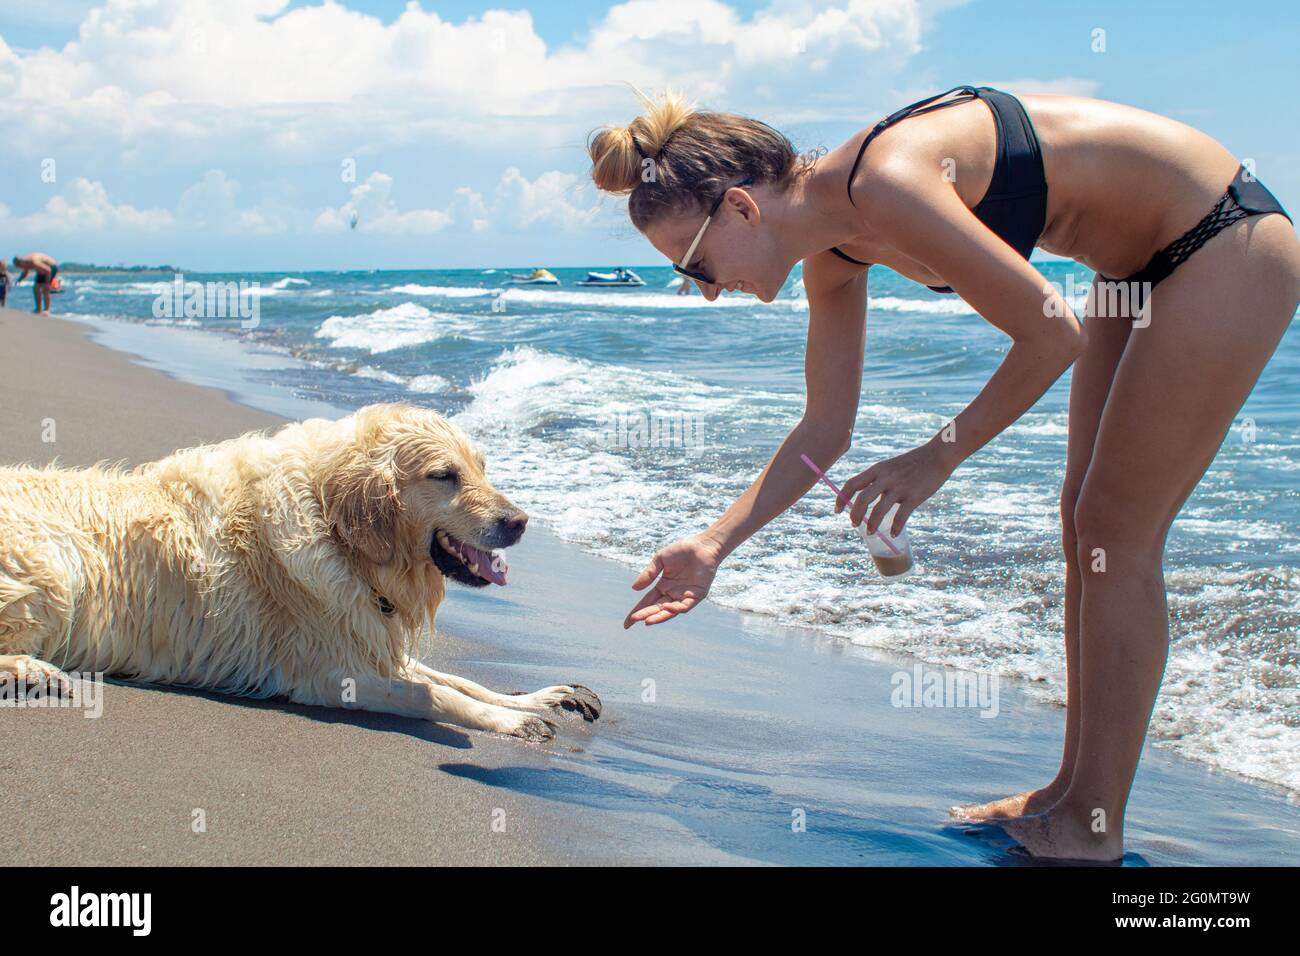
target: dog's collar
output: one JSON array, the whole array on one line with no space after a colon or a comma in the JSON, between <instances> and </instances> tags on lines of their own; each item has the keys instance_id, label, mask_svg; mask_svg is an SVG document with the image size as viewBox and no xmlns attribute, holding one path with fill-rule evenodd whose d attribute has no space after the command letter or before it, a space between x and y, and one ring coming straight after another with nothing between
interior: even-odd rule
<instances>
[{"instance_id":1,"label":"dog's collar","mask_svg":"<svg viewBox=\"0 0 1300 956\"><path fill-rule=\"evenodd\" d=\"M372 588L372 594L376 604L384 615L389 616L396 612L396 606L384 596Z\"/></svg>"}]
</instances>

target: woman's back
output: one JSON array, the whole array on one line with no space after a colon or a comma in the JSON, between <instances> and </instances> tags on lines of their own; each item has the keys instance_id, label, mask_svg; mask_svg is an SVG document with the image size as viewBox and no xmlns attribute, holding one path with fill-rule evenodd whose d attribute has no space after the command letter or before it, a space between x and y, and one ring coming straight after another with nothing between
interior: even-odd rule
<instances>
[{"instance_id":1,"label":"woman's back","mask_svg":"<svg viewBox=\"0 0 1300 956\"><path fill-rule=\"evenodd\" d=\"M1225 147L1200 131L1169 118L1121 104L1083 97L1036 95L1021 99L1039 134L1049 186L1048 223L1038 245L1046 251L1072 258L1107 275L1127 275L1141 268L1153 250L1167 244L1200 219L1222 193L1240 164Z\"/></svg>"}]
</instances>

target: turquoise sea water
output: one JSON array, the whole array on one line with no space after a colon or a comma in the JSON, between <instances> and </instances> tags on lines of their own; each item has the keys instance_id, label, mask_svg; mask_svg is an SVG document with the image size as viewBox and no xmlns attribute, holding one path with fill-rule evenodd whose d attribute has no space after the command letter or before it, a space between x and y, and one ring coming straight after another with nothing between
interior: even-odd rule
<instances>
[{"instance_id":1,"label":"turquoise sea water","mask_svg":"<svg viewBox=\"0 0 1300 956\"><path fill-rule=\"evenodd\" d=\"M155 317L161 276L68 274L56 311L154 325L183 326L238 339L263 353L250 375L338 409L400 399L431 405L454 417L486 449L493 482L563 539L637 568L663 543L706 527L755 476L802 412L806 305L793 285L771 305L740 294L713 302L673 295L668 268L640 268L644 289L576 287L585 270L555 270L560 287L503 287L508 269L184 276L192 282L258 282L258 325L229 318ZM1065 459L1068 374L1024 418L969 461L909 523L919 568L907 578L887 582L876 573L855 533L820 487L731 556L710 595L716 602L812 627L849 642L909 653L927 661L1024 679L1039 695L1063 701L1062 582L1057 497ZM1166 562L1174 643L1151 734L1160 743L1213 765L1300 791L1300 651L1300 546L1295 535L1300 508L1300 339L1293 325L1170 537ZM872 271L867 357L853 449L830 472L838 480L926 440L974 396L1005 353L1008 341L955 296L940 296L878 267ZM1091 275L1070 263L1039 263L1049 280L1085 287Z\"/></svg>"}]
</instances>

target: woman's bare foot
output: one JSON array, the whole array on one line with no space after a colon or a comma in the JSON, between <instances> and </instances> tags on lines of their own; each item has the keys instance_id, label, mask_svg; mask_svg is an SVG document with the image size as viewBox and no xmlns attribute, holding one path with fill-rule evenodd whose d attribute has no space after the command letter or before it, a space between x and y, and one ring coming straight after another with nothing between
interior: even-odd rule
<instances>
[{"instance_id":1,"label":"woman's bare foot","mask_svg":"<svg viewBox=\"0 0 1300 956\"><path fill-rule=\"evenodd\" d=\"M1095 832L1088 822L1087 816L1068 812L1059 804L1054 809L1042 813L1000 820L997 824L1014 839L1032 856L1037 858L1110 863L1117 862L1123 857L1123 843L1122 834Z\"/></svg>"},{"instance_id":2,"label":"woman's bare foot","mask_svg":"<svg viewBox=\"0 0 1300 956\"><path fill-rule=\"evenodd\" d=\"M1064 786L1058 788L1051 785L1041 789L1028 791L985 803L950 807L948 812L952 817L964 820L997 820L1023 816L1043 812L1050 809L1066 791Z\"/></svg>"}]
</instances>

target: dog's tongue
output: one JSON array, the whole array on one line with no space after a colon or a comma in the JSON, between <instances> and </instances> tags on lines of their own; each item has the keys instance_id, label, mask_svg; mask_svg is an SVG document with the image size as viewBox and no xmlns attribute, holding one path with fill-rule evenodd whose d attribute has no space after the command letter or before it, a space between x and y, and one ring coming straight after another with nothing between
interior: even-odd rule
<instances>
[{"instance_id":1,"label":"dog's tongue","mask_svg":"<svg viewBox=\"0 0 1300 956\"><path fill-rule=\"evenodd\" d=\"M506 579L507 565L504 556L490 552L486 552L464 542L461 549L463 555L478 566L478 575L491 582L503 586L507 583Z\"/></svg>"}]
</instances>

